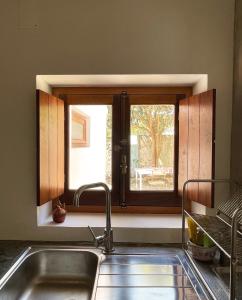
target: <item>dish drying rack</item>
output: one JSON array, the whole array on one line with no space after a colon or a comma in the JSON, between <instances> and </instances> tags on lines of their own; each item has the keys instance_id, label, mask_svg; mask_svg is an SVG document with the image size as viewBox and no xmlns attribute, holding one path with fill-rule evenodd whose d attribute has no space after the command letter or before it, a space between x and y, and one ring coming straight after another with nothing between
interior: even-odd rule
<instances>
[{"instance_id":1,"label":"dish drying rack","mask_svg":"<svg viewBox=\"0 0 242 300\"><path fill-rule=\"evenodd\" d=\"M185 217L187 216L191 218L198 226L230 260L230 274L229 295L229 299L232 300L236 299L236 269L237 265L242 263L242 185L228 179L190 179L185 182L183 186L182 207L182 245L185 252L187 254L191 261L193 261L186 247L185 222ZM187 190L189 183L213 183L211 184L225 183L230 185L230 194L229 198L222 202L217 209L215 216L211 216L192 213L186 210ZM205 282L204 283L210 292L211 291Z\"/></svg>"}]
</instances>

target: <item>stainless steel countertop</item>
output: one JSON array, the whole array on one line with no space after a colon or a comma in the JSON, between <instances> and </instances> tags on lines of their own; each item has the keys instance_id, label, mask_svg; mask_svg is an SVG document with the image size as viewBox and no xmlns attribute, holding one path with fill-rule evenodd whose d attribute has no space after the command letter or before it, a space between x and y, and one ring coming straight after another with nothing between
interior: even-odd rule
<instances>
[{"instance_id":1,"label":"stainless steel countertop","mask_svg":"<svg viewBox=\"0 0 242 300\"><path fill-rule=\"evenodd\" d=\"M207 299L203 291L204 287L198 283L197 277L190 265L179 245L172 244L168 245L138 244L115 244L115 255L107 255L101 265L98 281L96 300L121 299L146 299L151 291L153 296L149 299L160 299L163 297L169 299L169 295L177 295L183 299ZM92 247L92 244L76 242L49 242L27 241L0 241L0 277L1 279L27 247L32 246L45 246ZM168 266L172 266L173 273L165 277L162 274L164 265ZM151 270L147 271L141 270L144 265L148 266ZM159 271L155 270L159 265ZM155 281L159 283L154 286ZM179 281L182 277L182 283ZM208 268L205 272L209 272ZM153 283L149 286L150 282Z\"/></svg>"}]
</instances>

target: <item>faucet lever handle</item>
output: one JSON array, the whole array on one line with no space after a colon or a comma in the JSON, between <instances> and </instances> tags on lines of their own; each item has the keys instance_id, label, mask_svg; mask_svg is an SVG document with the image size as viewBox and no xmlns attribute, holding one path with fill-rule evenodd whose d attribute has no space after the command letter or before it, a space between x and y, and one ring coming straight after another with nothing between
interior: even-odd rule
<instances>
[{"instance_id":1,"label":"faucet lever handle","mask_svg":"<svg viewBox=\"0 0 242 300\"><path fill-rule=\"evenodd\" d=\"M103 243L104 237L105 236L96 236L93 230L89 225L88 228L90 231L93 237L93 239L95 247L99 247L98 246Z\"/></svg>"},{"instance_id":2,"label":"faucet lever handle","mask_svg":"<svg viewBox=\"0 0 242 300\"><path fill-rule=\"evenodd\" d=\"M88 229L89 229L93 237L93 240L96 241L96 237L94 232L92 228L88 225Z\"/></svg>"}]
</instances>

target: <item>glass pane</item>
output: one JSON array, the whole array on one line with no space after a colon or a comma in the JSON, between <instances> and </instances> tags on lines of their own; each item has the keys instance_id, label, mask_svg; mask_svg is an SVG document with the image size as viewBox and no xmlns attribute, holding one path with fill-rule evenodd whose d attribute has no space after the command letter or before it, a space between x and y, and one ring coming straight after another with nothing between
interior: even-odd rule
<instances>
[{"instance_id":1,"label":"glass pane","mask_svg":"<svg viewBox=\"0 0 242 300\"><path fill-rule=\"evenodd\" d=\"M149 191L155 190L158 191L170 190L174 190L174 136L175 114L175 105L131 105L131 117L130 156L130 190Z\"/></svg>"},{"instance_id":2,"label":"glass pane","mask_svg":"<svg viewBox=\"0 0 242 300\"><path fill-rule=\"evenodd\" d=\"M70 105L69 118L70 122L69 127L69 189L76 189L82 185L85 184L97 182L105 182L111 189L111 170L112 136L112 105Z\"/></svg>"}]
</instances>

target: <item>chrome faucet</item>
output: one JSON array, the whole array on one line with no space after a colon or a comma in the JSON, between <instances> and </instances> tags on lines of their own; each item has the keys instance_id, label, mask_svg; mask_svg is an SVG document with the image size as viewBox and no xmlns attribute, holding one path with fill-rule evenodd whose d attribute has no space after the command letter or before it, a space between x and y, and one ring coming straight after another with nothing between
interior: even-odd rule
<instances>
[{"instance_id":1,"label":"chrome faucet","mask_svg":"<svg viewBox=\"0 0 242 300\"><path fill-rule=\"evenodd\" d=\"M113 244L113 232L111 226L111 193L109 188L105 183L99 182L95 183L84 185L78 188L74 194L73 203L74 206L79 207L79 202L81 194L86 190L98 187L102 187L105 191L106 197L106 227L104 231L104 234L100 236L96 236L91 227L89 225L88 227L93 237L96 247L101 246L99 245L104 245L104 249L105 253L109 253L114 251Z\"/></svg>"}]
</instances>

